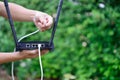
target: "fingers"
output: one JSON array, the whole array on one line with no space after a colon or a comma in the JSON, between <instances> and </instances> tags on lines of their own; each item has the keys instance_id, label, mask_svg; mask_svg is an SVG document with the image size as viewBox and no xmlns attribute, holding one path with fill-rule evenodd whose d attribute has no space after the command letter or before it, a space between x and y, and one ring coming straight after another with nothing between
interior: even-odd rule
<instances>
[{"instance_id":1,"label":"fingers","mask_svg":"<svg viewBox=\"0 0 120 80\"><path fill-rule=\"evenodd\" d=\"M37 13L37 14L34 19L35 20L33 20L38 29L41 29L39 30L44 31L50 29L53 23L53 18L47 14L43 13Z\"/></svg>"},{"instance_id":2,"label":"fingers","mask_svg":"<svg viewBox=\"0 0 120 80\"><path fill-rule=\"evenodd\" d=\"M42 55L49 52L49 50L42 50L41 53Z\"/></svg>"},{"instance_id":3,"label":"fingers","mask_svg":"<svg viewBox=\"0 0 120 80\"><path fill-rule=\"evenodd\" d=\"M35 58L39 56L39 52L37 48L36 50L23 50L20 54L22 57L27 58ZM50 51L48 50L42 50L41 53L42 56L44 54Z\"/></svg>"},{"instance_id":4,"label":"fingers","mask_svg":"<svg viewBox=\"0 0 120 80\"><path fill-rule=\"evenodd\" d=\"M52 18L47 15L47 16L43 18L39 18L39 22L40 20L39 25L41 26L37 26L43 31L50 29L52 24Z\"/></svg>"},{"instance_id":5,"label":"fingers","mask_svg":"<svg viewBox=\"0 0 120 80\"><path fill-rule=\"evenodd\" d=\"M22 53L28 55L33 55L38 53L38 50L23 50Z\"/></svg>"},{"instance_id":6,"label":"fingers","mask_svg":"<svg viewBox=\"0 0 120 80\"><path fill-rule=\"evenodd\" d=\"M49 17L45 19L47 20L46 26L50 27L51 25L52 27L53 19L50 15Z\"/></svg>"}]
</instances>

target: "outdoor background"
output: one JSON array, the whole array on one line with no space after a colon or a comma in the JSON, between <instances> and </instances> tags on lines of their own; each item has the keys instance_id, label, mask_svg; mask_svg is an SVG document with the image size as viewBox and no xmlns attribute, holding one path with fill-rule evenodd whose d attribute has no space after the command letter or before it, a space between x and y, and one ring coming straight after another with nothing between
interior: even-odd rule
<instances>
[{"instance_id":1,"label":"outdoor background","mask_svg":"<svg viewBox=\"0 0 120 80\"><path fill-rule=\"evenodd\" d=\"M61 12L60 18L57 30L54 41L55 46L55 50L53 52L49 52L49 53L42 56L43 67L44 71L44 76L45 80L120 80L120 0L64 0L63 8ZM18 79L19 80L35 80L40 79L40 70L39 65L38 58L34 59L29 59L15 62L15 74ZM59 0L8 0L8 1L16 3L30 9L33 9L45 12L53 16L56 14L57 5ZM0 51L3 52L9 52L13 51L14 47L14 42L9 24L7 20L1 17L0 18ZM31 22L15 22L15 26L17 34L18 39L26 34L27 34L36 30L37 29L33 23ZM41 32L30 37L25 40L25 41L34 40L49 40L51 34L51 30L45 32ZM10 74L11 64L12 63L8 63L6 64L0 65L1 68L5 70Z\"/></svg>"}]
</instances>

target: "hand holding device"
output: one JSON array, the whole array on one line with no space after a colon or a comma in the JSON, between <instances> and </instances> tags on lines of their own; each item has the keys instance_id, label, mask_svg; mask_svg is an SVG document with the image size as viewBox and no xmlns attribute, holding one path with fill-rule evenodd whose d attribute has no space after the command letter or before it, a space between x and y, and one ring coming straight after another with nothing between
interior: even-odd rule
<instances>
[{"instance_id":1,"label":"hand holding device","mask_svg":"<svg viewBox=\"0 0 120 80\"><path fill-rule=\"evenodd\" d=\"M20 59L33 58L34 58L38 57L39 53L38 49L34 50L24 50L17 53L16 54ZM48 52L48 50L41 50L41 55L42 55Z\"/></svg>"}]
</instances>

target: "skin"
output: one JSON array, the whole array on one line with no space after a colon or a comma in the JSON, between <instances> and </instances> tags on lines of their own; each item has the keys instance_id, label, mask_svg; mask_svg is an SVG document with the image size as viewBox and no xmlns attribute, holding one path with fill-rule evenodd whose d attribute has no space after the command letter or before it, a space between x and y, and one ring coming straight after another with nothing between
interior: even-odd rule
<instances>
[{"instance_id":1,"label":"skin","mask_svg":"<svg viewBox=\"0 0 120 80\"><path fill-rule=\"evenodd\" d=\"M44 31L45 31L51 28L51 27L53 23L53 18L49 15L46 13L35 10L33 10L27 9L19 5L13 3L9 3L9 7L11 12L12 17L14 21L18 21L25 22L25 21L29 22L33 22L39 30ZM0 64L13 61L16 61L29 58L34 58L38 57L38 50L23 50L25 51L17 52L11 52L7 53L3 52L0 52ZM0 1L0 16L2 16L6 18L7 18L7 15L6 10L4 6L4 3ZM48 50L43 50L42 49L41 54L44 54L48 52Z\"/></svg>"}]
</instances>

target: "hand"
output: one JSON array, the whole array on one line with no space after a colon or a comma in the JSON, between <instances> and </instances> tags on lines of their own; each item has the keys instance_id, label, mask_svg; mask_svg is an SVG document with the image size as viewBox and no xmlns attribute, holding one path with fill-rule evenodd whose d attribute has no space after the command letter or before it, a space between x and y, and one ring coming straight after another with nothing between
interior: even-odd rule
<instances>
[{"instance_id":1,"label":"hand","mask_svg":"<svg viewBox=\"0 0 120 80\"><path fill-rule=\"evenodd\" d=\"M33 20L35 25L36 25L39 30L44 31L51 28L51 27L53 23L53 18L49 15L45 13L41 12L37 12Z\"/></svg>"},{"instance_id":2,"label":"hand","mask_svg":"<svg viewBox=\"0 0 120 80\"><path fill-rule=\"evenodd\" d=\"M22 59L30 58L34 58L38 57L38 54L39 56L38 50L23 50L23 51L18 53L18 56ZM48 52L48 50L42 50L41 52L41 56L42 55Z\"/></svg>"}]
</instances>

